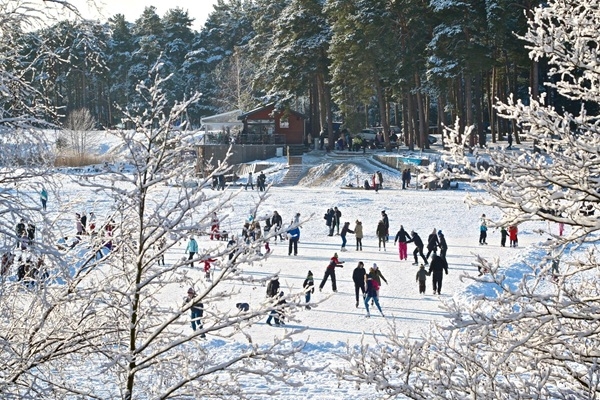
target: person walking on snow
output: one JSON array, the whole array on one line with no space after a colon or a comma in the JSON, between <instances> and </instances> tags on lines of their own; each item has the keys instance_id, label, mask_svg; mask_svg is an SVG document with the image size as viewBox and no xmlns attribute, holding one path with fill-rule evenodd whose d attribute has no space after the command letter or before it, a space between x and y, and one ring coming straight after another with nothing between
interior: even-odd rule
<instances>
[{"instance_id":1,"label":"person walking on snow","mask_svg":"<svg viewBox=\"0 0 600 400\"><path fill-rule=\"evenodd\" d=\"M254 190L253 180L253 176L252 172L249 172L248 175L247 182L245 186L245 189L246 191L249 185L251 186L251 190Z\"/></svg>"},{"instance_id":2,"label":"person walking on snow","mask_svg":"<svg viewBox=\"0 0 600 400\"><path fill-rule=\"evenodd\" d=\"M377 293L379 288L376 280L375 280L370 274L366 276L366 296L364 300L365 308L367 312L366 317L370 319L369 302L371 299L375 305L376 305L382 316L385 317L382 311Z\"/></svg>"},{"instance_id":3,"label":"person walking on snow","mask_svg":"<svg viewBox=\"0 0 600 400\"><path fill-rule=\"evenodd\" d=\"M398 243L399 255L400 260L406 260L407 258L407 243L410 239L409 235L407 233L404 229L402 225L401 225L399 230L396 235L394 243L395 245L397 241Z\"/></svg>"},{"instance_id":4,"label":"person walking on snow","mask_svg":"<svg viewBox=\"0 0 600 400\"><path fill-rule=\"evenodd\" d=\"M186 252L189 253L188 261L192 260L191 262L191 266L193 269L194 265L193 258L198 252L198 245L196 241L192 235L189 240L186 248Z\"/></svg>"},{"instance_id":5,"label":"person walking on snow","mask_svg":"<svg viewBox=\"0 0 600 400\"><path fill-rule=\"evenodd\" d=\"M383 275L380 270L377 264L373 262L373 265L369 272L369 273L377 283L377 297L379 297L379 288L381 287L381 283L382 279L387 285L389 283L388 282Z\"/></svg>"},{"instance_id":6,"label":"person walking on snow","mask_svg":"<svg viewBox=\"0 0 600 400\"><path fill-rule=\"evenodd\" d=\"M40 199L42 206L42 210L45 211L46 211L47 206L48 194L47 189L46 191L45 187L42 187L40 194Z\"/></svg>"},{"instance_id":7,"label":"person walking on snow","mask_svg":"<svg viewBox=\"0 0 600 400\"><path fill-rule=\"evenodd\" d=\"M419 285L419 293L421 294L425 294L426 288L426 280L430 273L426 271L424 266L422 263L416 275L416 281L418 281Z\"/></svg>"},{"instance_id":8,"label":"person walking on snow","mask_svg":"<svg viewBox=\"0 0 600 400\"><path fill-rule=\"evenodd\" d=\"M482 245L487 245L486 238L487 240L487 222L486 215L482 214L480 225L480 231L479 244Z\"/></svg>"},{"instance_id":9,"label":"person walking on snow","mask_svg":"<svg viewBox=\"0 0 600 400\"><path fill-rule=\"evenodd\" d=\"M347 242L346 237L347 233L356 233L352 230L349 228L350 222L345 222L340 235L342 240L341 251L347 251L346 247L345 247Z\"/></svg>"},{"instance_id":10,"label":"person walking on snow","mask_svg":"<svg viewBox=\"0 0 600 400\"><path fill-rule=\"evenodd\" d=\"M197 329L202 330L203 326L201 319L203 316L204 305L199 301L194 301L195 296L196 298L196 293L193 288L189 288L187 294L187 295L184 299L184 307L191 303L190 312L191 310L191 325L193 330L196 331ZM204 333L200 335L201 339L206 337Z\"/></svg>"},{"instance_id":11,"label":"person walking on snow","mask_svg":"<svg viewBox=\"0 0 600 400\"><path fill-rule=\"evenodd\" d=\"M379 189L382 189L383 187L383 176L381 171L377 171L376 174L378 178L379 184Z\"/></svg>"},{"instance_id":12,"label":"person walking on snow","mask_svg":"<svg viewBox=\"0 0 600 400\"><path fill-rule=\"evenodd\" d=\"M218 240L220 239L219 226L219 219L216 212L213 212L212 218L211 221L211 229L210 240Z\"/></svg>"},{"instance_id":13,"label":"person walking on snow","mask_svg":"<svg viewBox=\"0 0 600 400\"><path fill-rule=\"evenodd\" d=\"M271 297L270 298L274 297L278 294L280 286L279 279L277 275L275 275L269 282L267 285L266 293L267 297Z\"/></svg>"},{"instance_id":14,"label":"person walking on snow","mask_svg":"<svg viewBox=\"0 0 600 400\"><path fill-rule=\"evenodd\" d=\"M328 278L331 277L332 287L333 292L337 292L337 285L336 281L335 268L339 267L343 269L343 260L341 263L336 252L332 258L331 258L329 263L327 267L323 278L319 286L319 291L323 291L322 290Z\"/></svg>"},{"instance_id":15,"label":"person walking on snow","mask_svg":"<svg viewBox=\"0 0 600 400\"><path fill-rule=\"evenodd\" d=\"M259 191L265 191L266 177L266 176L263 171L261 171L257 179L257 184Z\"/></svg>"},{"instance_id":16,"label":"person walking on snow","mask_svg":"<svg viewBox=\"0 0 600 400\"><path fill-rule=\"evenodd\" d=\"M284 241L282 229L282 218L277 211L274 211L271 220L271 224L275 231L279 236L280 241Z\"/></svg>"},{"instance_id":17,"label":"person walking on snow","mask_svg":"<svg viewBox=\"0 0 600 400\"><path fill-rule=\"evenodd\" d=\"M408 188L410 183L411 177L410 169L406 168L405 168L402 173L402 189L406 189Z\"/></svg>"},{"instance_id":18,"label":"person walking on snow","mask_svg":"<svg viewBox=\"0 0 600 400\"><path fill-rule=\"evenodd\" d=\"M506 243L506 240L508 236L508 232L504 226L502 226L500 231L501 235L501 247L505 247Z\"/></svg>"},{"instance_id":19,"label":"person walking on snow","mask_svg":"<svg viewBox=\"0 0 600 400\"><path fill-rule=\"evenodd\" d=\"M356 308L358 308L359 302L359 292L362 292L362 297L365 298L365 290L366 272L364 268L364 263L361 261L359 261L357 266L353 272L353 280L355 288Z\"/></svg>"},{"instance_id":20,"label":"person walking on snow","mask_svg":"<svg viewBox=\"0 0 600 400\"><path fill-rule=\"evenodd\" d=\"M334 218L335 214L334 210L330 208L331 209L328 209L324 216L324 218L326 221L326 226L328 227L329 231L328 236L333 236L334 224Z\"/></svg>"},{"instance_id":21,"label":"person walking on snow","mask_svg":"<svg viewBox=\"0 0 600 400\"><path fill-rule=\"evenodd\" d=\"M289 256L291 256L293 250L294 257L295 256L296 256L298 252L298 244L300 236L300 230L298 226L295 227L290 229L289 229L287 233L289 238L288 255Z\"/></svg>"},{"instance_id":22,"label":"person walking on snow","mask_svg":"<svg viewBox=\"0 0 600 400\"><path fill-rule=\"evenodd\" d=\"M372 177L372 183L374 188L377 194L380 187L379 177L377 173L374 173Z\"/></svg>"},{"instance_id":23,"label":"person walking on snow","mask_svg":"<svg viewBox=\"0 0 600 400\"><path fill-rule=\"evenodd\" d=\"M382 219L384 223L386 229L385 236L385 241L387 242L389 239L389 219L384 209L381 213Z\"/></svg>"},{"instance_id":24,"label":"person walking on snow","mask_svg":"<svg viewBox=\"0 0 600 400\"><path fill-rule=\"evenodd\" d=\"M308 310L312 309L311 308L308 303L310 303L311 295L314 291L314 280L313 273L309 270L306 278L304 282L303 283L303 288L305 292L305 300L306 304L305 308Z\"/></svg>"},{"instance_id":25,"label":"person walking on snow","mask_svg":"<svg viewBox=\"0 0 600 400\"><path fill-rule=\"evenodd\" d=\"M377 225L376 232L378 239L379 251L381 251L382 244L383 246L384 251L386 251L386 243L385 245L386 239L386 235L387 229L383 220L380 220Z\"/></svg>"},{"instance_id":26,"label":"person walking on snow","mask_svg":"<svg viewBox=\"0 0 600 400\"><path fill-rule=\"evenodd\" d=\"M363 229L362 222L358 220L356 220L355 227L354 231L356 239L356 251L362 251L362 247Z\"/></svg>"},{"instance_id":27,"label":"person walking on snow","mask_svg":"<svg viewBox=\"0 0 600 400\"><path fill-rule=\"evenodd\" d=\"M448 272L448 265L446 261L440 257L434 254L432 258L432 262L431 262L429 270L429 274L432 274L433 290L434 294L441 294L442 283L443 279L443 271L447 276Z\"/></svg>"},{"instance_id":28,"label":"person walking on snow","mask_svg":"<svg viewBox=\"0 0 600 400\"><path fill-rule=\"evenodd\" d=\"M516 225L511 225L508 230L510 242L510 247L517 247L518 243L518 229Z\"/></svg>"},{"instance_id":29,"label":"person walking on snow","mask_svg":"<svg viewBox=\"0 0 600 400\"><path fill-rule=\"evenodd\" d=\"M342 214L340 210L336 207L334 207L334 211L333 226L335 227L336 231L336 235L339 235L340 233L339 228L340 230L340 223Z\"/></svg>"},{"instance_id":30,"label":"person walking on snow","mask_svg":"<svg viewBox=\"0 0 600 400\"><path fill-rule=\"evenodd\" d=\"M433 229L432 233L428 236L428 244L427 246L428 252L426 255L426 259L429 259L429 257L432 253L437 254L437 249L439 245L439 243L436 229Z\"/></svg>"},{"instance_id":31,"label":"person walking on snow","mask_svg":"<svg viewBox=\"0 0 600 400\"><path fill-rule=\"evenodd\" d=\"M284 298L284 291L280 292L278 296L279 300L276 304L274 310L272 310L266 322L268 325L272 326L271 321L273 318L274 320L274 324L277 326L283 325L283 311L280 307L287 303L286 302Z\"/></svg>"},{"instance_id":32,"label":"person walking on snow","mask_svg":"<svg viewBox=\"0 0 600 400\"><path fill-rule=\"evenodd\" d=\"M428 265L428 263L427 259L423 253L423 249L424 245L422 240L419 235L415 232L411 230L411 238L407 243L413 242L414 243L416 247L414 251L413 252L415 263L414 261L413 265L418 265L418 260L417 256L420 255L424 261L424 265Z\"/></svg>"},{"instance_id":33,"label":"person walking on snow","mask_svg":"<svg viewBox=\"0 0 600 400\"><path fill-rule=\"evenodd\" d=\"M447 250L448 249L445 237L441 230L439 230L438 233L439 244L440 252L440 257L446 260L446 256Z\"/></svg>"}]
</instances>

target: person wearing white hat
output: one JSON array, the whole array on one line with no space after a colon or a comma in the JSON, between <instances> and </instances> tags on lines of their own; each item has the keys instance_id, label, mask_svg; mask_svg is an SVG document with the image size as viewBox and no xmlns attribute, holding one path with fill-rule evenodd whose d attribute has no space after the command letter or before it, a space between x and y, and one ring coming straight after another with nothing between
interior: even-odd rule
<instances>
[{"instance_id":1,"label":"person wearing white hat","mask_svg":"<svg viewBox=\"0 0 600 400\"><path fill-rule=\"evenodd\" d=\"M389 283L388 282L382 274L377 264L373 262L373 266L370 269L369 273L372 277L377 283L377 290L376 288L377 293L377 297L379 297L379 289L381 286L381 280L382 280L387 284Z\"/></svg>"},{"instance_id":2,"label":"person wearing white hat","mask_svg":"<svg viewBox=\"0 0 600 400\"><path fill-rule=\"evenodd\" d=\"M378 298L378 290L379 286L376 280L374 279L373 268L371 268L371 272L365 277L366 281L366 296L364 300L365 308L367 312L367 318L370 318L369 303L370 299L378 309L383 317L384 317Z\"/></svg>"}]
</instances>

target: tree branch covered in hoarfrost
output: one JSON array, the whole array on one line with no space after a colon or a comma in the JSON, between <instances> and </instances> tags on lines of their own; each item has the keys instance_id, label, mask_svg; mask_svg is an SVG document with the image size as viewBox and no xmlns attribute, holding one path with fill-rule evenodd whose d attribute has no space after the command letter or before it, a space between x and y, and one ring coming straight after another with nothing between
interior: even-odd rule
<instances>
[{"instance_id":1,"label":"tree branch covered in hoarfrost","mask_svg":"<svg viewBox=\"0 0 600 400\"><path fill-rule=\"evenodd\" d=\"M532 58L546 58L551 67L548 86L563 96L581 103L580 112L575 115L545 105L544 96L524 102L510 98L496 106L501 117L513 120L522 128L524 141L533 145L514 150L496 149L470 149L460 139L458 126L448 129L450 150L443 157L443 170L435 165L429 168L427 179L462 179L484 189L485 195L472 195L467 200L470 204L496 207L502 214L492 225L505 226L530 221L547 221L569 227L564 235L543 231L549 238L546 248L537 251L536 258L513 272L502 269L498 260L491 262L478 255L474 264L490 272L481 278L465 276L461 278L487 282L496 288L496 296L472 296L467 300L445 302L444 308L450 317L447 323L434 325L422 340L411 340L392 331L376 348L348 348L347 367L337 371L341 379L375 386L390 398L403 395L416 399L480 399L549 398L558 399L597 398L600 393L598 362L600 343L600 286L598 278L600 270L596 245L598 239L600 204L600 144L598 106L600 99L600 80L598 58L600 19L600 3L596 0L577 2L556 0L535 9L525 38ZM523 277L515 282L507 277L520 272Z\"/></svg>"}]
</instances>

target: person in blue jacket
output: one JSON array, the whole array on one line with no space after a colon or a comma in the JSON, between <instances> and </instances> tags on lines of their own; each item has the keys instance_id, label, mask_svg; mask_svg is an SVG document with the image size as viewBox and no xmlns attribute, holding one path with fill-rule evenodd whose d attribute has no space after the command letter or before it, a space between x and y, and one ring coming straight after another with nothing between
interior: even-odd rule
<instances>
[{"instance_id":1,"label":"person in blue jacket","mask_svg":"<svg viewBox=\"0 0 600 400\"><path fill-rule=\"evenodd\" d=\"M194 256L198 253L198 245L196 241L193 236L191 236L188 242L186 250L189 254L188 260L192 260ZM193 261L191 262L191 266L193 269L194 265Z\"/></svg>"},{"instance_id":2,"label":"person in blue jacket","mask_svg":"<svg viewBox=\"0 0 600 400\"><path fill-rule=\"evenodd\" d=\"M298 251L298 243L300 235L300 230L298 226L297 226L288 230L287 232L289 240L289 244L288 255L292 255L292 249L295 257L296 256Z\"/></svg>"}]
</instances>

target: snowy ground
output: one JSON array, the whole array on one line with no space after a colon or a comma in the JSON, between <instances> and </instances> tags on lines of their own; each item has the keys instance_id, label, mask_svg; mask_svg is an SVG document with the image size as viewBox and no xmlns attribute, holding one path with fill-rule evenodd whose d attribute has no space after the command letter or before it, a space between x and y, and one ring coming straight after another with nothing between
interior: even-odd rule
<instances>
[{"instance_id":1,"label":"snowy ground","mask_svg":"<svg viewBox=\"0 0 600 400\"><path fill-rule=\"evenodd\" d=\"M524 225L520 227L519 248L500 247L500 231L489 230L487 246L478 246L479 220L482 213L493 219L498 215L492 209L468 208L463 201L468 187L461 184L459 190L444 191L402 190L398 172L367 160L368 156L349 159L309 155L304 158L308 175L295 187L276 186L284 174L281 164L286 160L281 158L269 160L274 166L266 171L268 183L275 184L258 215L271 215L274 209L282 215L284 223L289 223L297 211L301 214L302 224L298 256L288 256L287 242L271 243L272 253L265 261L246 267L244 271L260 279L272 273L279 273L282 290L287 293L299 291L309 269L314 273L316 288L312 301L321 302L309 310L300 310L295 321L289 321L285 327L270 327L263 321L254 325L250 332L255 343L268 343L284 329L307 328L297 339L309 342L303 353L308 365L342 365L335 355L343 352L346 344L357 345L364 338L368 344L381 337L394 325L398 331L415 338L427 330L431 321L441 321L445 318L439 304L454 299L464 299L475 294L493 294L493 288L484 284L460 279L462 275L477 275L477 269L472 264L475 252L491 259L498 257L506 268L519 267L535 250L533 245L546 240L533 232L536 226ZM393 238L402 223L408 232L415 229L425 242L433 229L443 230L449 247L447 256L450 272L444 278L441 296L433 296L429 280L426 295L419 295L415 276L418 267L413 265L413 244L408 245L409 261L399 261L397 246L393 246ZM305 384L299 388L278 388L286 398L342 399L382 397L372 388L364 388L359 392L350 384L339 387L332 372L327 371L297 378ZM363 261L367 269L376 262L388 282L380 290L380 302L386 317L373 310L371 319L366 319L364 305L355 306L352 272L359 261ZM340 236L329 237L323 216L328 207L338 206L342 213L342 222L350 221L352 230L357 219L361 220L364 228L363 251L355 251L354 235L348 235L347 252L340 252ZM236 200L221 228L238 235L259 194L256 190L244 191ZM65 197L83 197L84 203L78 207L94 212L102 219L111 203L78 189L76 182L64 179L62 192ZM240 295L219 304L207 305L209 309L235 309L235 302L247 302L251 307L265 300L265 286L253 284L239 284ZM336 251L346 267L337 269L338 293L332 293L330 281L320 293L318 287L328 262ZM350 182L361 181L380 168L384 173L384 189L379 192L341 188ZM378 249L375 229L383 209L389 215L391 239L385 251ZM188 287L178 283L167 289L162 296L166 306L179 307ZM240 344L210 337L198 345L211 348L221 353L234 350ZM167 264L185 256L185 243L181 243L178 249L166 255ZM216 246L205 235L197 239L201 248ZM181 327L182 333L192 329L186 325ZM52 213L52 199L49 208Z\"/></svg>"}]
</instances>

